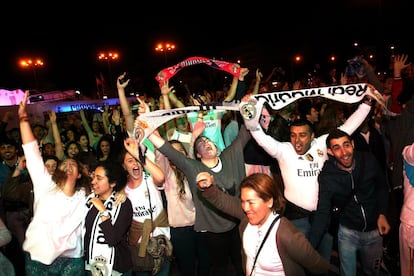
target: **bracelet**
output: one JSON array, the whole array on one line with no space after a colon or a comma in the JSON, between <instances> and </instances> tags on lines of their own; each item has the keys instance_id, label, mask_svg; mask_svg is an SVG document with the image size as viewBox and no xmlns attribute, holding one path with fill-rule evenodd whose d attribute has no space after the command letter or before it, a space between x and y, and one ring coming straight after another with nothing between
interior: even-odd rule
<instances>
[{"instance_id":1,"label":"bracelet","mask_svg":"<svg viewBox=\"0 0 414 276\"><path fill-rule=\"evenodd\" d=\"M364 102L368 102L371 106L376 100L373 98L365 96L363 100Z\"/></svg>"},{"instance_id":2,"label":"bracelet","mask_svg":"<svg viewBox=\"0 0 414 276\"><path fill-rule=\"evenodd\" d=\"M107 210L105 210L99 213L99 218L106 217L111 217L111 215L109 211Z\"/></svg>"},{"instance_id":3,"label":"bracelet","mask_svg":"<svg viewBox=\"0 0 414 276\"><path fill-rule=\"evenodd\" d=\"M26 115L19 116L19 120L22 121L29 121L29 117L26 113Z\"/></svg>"}]
</instances>

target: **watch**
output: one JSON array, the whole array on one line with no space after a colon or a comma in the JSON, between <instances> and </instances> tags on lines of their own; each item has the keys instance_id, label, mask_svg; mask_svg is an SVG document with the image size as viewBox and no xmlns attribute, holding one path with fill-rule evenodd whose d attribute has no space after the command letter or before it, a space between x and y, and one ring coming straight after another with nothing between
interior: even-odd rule
<instances>
[{"instance_id":1,"label":"watch","mask_svg":"<svg viewBox=\"0 0 414 276\"><path fill-rule=\"evenodd\" d=\"M99 213L99 218L106 217L111 217L111 215L109 211L107 210L105 210Z\"/></svg>"}]
</instances>

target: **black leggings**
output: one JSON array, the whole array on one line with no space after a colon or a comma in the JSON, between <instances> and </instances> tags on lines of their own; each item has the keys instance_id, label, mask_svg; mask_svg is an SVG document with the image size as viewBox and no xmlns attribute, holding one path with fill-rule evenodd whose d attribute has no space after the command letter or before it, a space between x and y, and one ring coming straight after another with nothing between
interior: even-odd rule
<instances>
[{"instance_id":1,"label":"black leggings","mask_svg":"<svg viewBox=\"0 0 414 276\"><path fill-rule=\"evenodd\" d=\"M220 233L215 233L207 232L203 233L205 237L209 254L210 264L210 276L233 275L244 275L243 270L242 264L241 247L241 240L239 232L237 226L231 230L226 232Z\"/></svg>"}]
</instances>

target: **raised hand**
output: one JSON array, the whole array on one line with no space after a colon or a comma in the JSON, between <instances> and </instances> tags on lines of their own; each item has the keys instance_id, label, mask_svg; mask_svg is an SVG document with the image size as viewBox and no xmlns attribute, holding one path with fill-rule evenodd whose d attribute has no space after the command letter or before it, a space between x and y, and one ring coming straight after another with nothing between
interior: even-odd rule
<instances>
[{"instance_id":1,"label":"raised hand","mask_svg":"<svg viewBox=\"0 0 414 276\"><path fill-rule=\"evenodd\" d=\"M20 119L24 118L28 119L28 116L26 108L27 108L27 102L29 94L29 90L26 90L25 93L25 95L22 101L20 102L18 110L18 115Z\"/></svg>"},{"instance_id":2,"label":"raised hand","mask_svg":"<svg viewBox=\"0 0 414 276\"><path fill-rule=\"evenodd\" d=\"M139 154L138 156L139 149L139 145L137 141L133 138L129 137L124 140L124 146L127 151L135 158L138 160L139 160Z\"/></svg>"},{"instance_id":3,"label":"raised hand","mask_svg":"<svg viewBox=\"0 0 414 276\"><path fill-rule=\"evenodd\" d=\"M117 80L117 88L120 89L125 89L125 88L129 83L130 79L126 79L125 76L126 78L126 72L125 72L119 76Z\"/></svg>"},{"instance_id":4,"label":"raised hand","mask_svg":"<svg viewBox=\"0 0 414 276\"><path fill-rule=\"evenodd\" d=\"M150 109L148 105L145 101L141 100L139 96L136 97L136 98L139 103L138 111L138 115L146 113L149 113L150 111Z\"/></svg>"},{"instance_id":5,"label":"raised hand","mask_svg":"<svg viewBox=\"0 0 414 276\"><path fill-rule=\"evenodd\" d=\"M174 90L174 86L171 86L170 88L168 80L165 80L164 79L163 84L161 87L161 94L163 95L167 95Z\"/></svg>"},{"instance_id":6,"label":"raised hand","mask_svg":"<svg viewBox=\"0 0 414 276\"><path fill-rule=\"evenodd\" d=\"M403 54L399 55L395 55L394 60L394 77L397 78L401 77L401 72L402 70L410 65L410 63L406 63L408 59L408 55L406 54Z\"/></svg>"},{"instance_id":7,"label":"raised hand","mask_svg":"<svg viewBox=\"0 0 414 276\"><path fill-rule=\"evenodd\" d=\"M51 123L55 123L57 119L57 118L56 114L54 110L49 110L48 115L49 113L49 118Z\"/></svg>"}]
</instances>

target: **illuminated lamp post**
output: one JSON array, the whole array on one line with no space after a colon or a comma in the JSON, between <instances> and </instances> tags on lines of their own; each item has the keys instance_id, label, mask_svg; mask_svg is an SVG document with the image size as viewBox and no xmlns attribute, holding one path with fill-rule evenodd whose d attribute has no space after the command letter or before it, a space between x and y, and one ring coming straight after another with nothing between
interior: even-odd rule
<instances>
[{"instance_id":1,"label":"illuminated lamp post","mask_svg":"<svg viewBox=\"0 0 414 276\"><path fill-rule=\"evenodd\" d=\"M112 76L111 63L115 62L119 60L119 53L115 51L110 51L104 52L106 51L100 51L98 55L98 60L104 62L108 63L107 64L108 71L109 83L110 90L112 90ZM104 86L105 88L104 81L102 78L102 76L99 77L101 77L100 81L102 82L102 92L104 92Z\"/></svg>"},{"instance_id":2,"label":"illuminated lamp post","mask_svg":"<svg viewBox=\"0 0 414 276\"><path fill-rule=\"evenodd\" d=\"M303 57L301 55L297 54L298 55L295 55L291 63L291 76L292 84L295 80L296 82L296 76L295 71L299 70L299 66L303 61Z\"/></svg>"},{"instance_id":3,"label":"illuminated lamp post","mask_svg":"<svg viewBox=\"0 0 414 276\"><path fill-rule=\"evenodd\" d=\"M34 78L35 85L35 89L38 90L39 86L38 83L37 72L37 68L39 68L44 66L44 61L40 58L33 59L29 58L19 59L19 66L24 69L32 69L33 74Z\"/></svg>"},{"instance_id":4,"label":"illuminated lamp post","mask_svg":"<svg viewBox=\"0 0 414 276\"><path fill-rule=\"evenodd\" d=\"M167 57L167 53L175 51L176 47L176 45L172 43L158 43L155 48L156 53L157 52L164 53L165 62L165 66L167 66L168 62Z\"/></svg>"}]
</instances>

